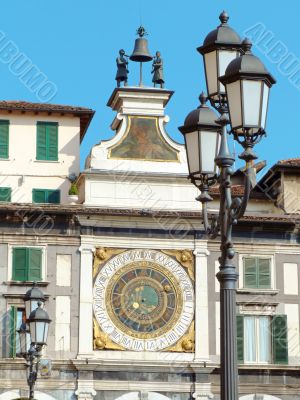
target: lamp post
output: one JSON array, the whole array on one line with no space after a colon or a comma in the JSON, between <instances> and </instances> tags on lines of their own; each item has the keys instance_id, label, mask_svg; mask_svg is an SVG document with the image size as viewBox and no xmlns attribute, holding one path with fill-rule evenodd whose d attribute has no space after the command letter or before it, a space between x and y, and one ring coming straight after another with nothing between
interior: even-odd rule
<instances>
[{"instance_id":1,"label":"lamp post","mask_svg":"<svg viewBox=\"0 0 300 400\"><path fill-rule=\"evenodd\" d=\"M238 383L236 325L236 285L238 274L232 260L235 254L232 241L232 228L243 215L246 209L251 189L255 184L255 173L252 162L257 158L252 148L264 137L268 103L269 91L275 80L258 58L251 53L251 43L246 38L243 42L238 35L227 23L229 16L224 10L219 18L221 23L215 30L208 34L202 46L197 49L203 55L208 96L211 106L219 113L217 114L206 105L206 97L203 93L200 97L201 105L187 116L183 125L179 129L184 136L189 168L189 177L194 185L201 190L197 200L202 203L202 212L205 231L212 239L220 235L221 246L220 267L217 277L220 283L220 306L221 400L238 400ZM227 139L228 134L232 134L234 139L243 147L243 151L238 157L246 162L246 170L244 182L244 193L242 198L232 198L231 183L232 167L235 160L229 150ZM219 213L210 217L206 204L213 200L209 192L209 186L219 183L220 200Z\"/></svg>"},{"instance_id":2,"label":"lamp post","mask_svg":"<svg viewBox=\"0 0 300 400\"><path fill-rule=\"evenodd\" d=\"M42 348L47 344L48 328L51 321L49 318L48 314L42 307L44 299L43 292L34 286L34 287L27 292L24 297L25 303L26 323L23 321L18 331L20 343L20 354L24 357L27 362L27 381L29 388L29 399L34 400L34 388L37 377L40 357Z\"/></svg>"}]
</instances>

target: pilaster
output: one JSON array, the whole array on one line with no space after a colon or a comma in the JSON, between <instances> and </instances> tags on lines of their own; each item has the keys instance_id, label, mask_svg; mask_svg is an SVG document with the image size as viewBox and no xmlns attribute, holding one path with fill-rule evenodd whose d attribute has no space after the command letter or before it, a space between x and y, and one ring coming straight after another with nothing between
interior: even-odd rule
<instances>
[{"instance_id":1,"label":"pilaster","mask_svg":"<svg viewBox=\"0 0 300 400\"><path fill-rule=\"evenodd\" d=\"M207 257L209 254L207 247L207 242L200 241L202 243L196 243L194 254L195 256L195 361L209 361L209 337L208 314L208 285L207 272L208 264Z\"/></svg>"},{"instance_id":2,"label":"pilaster","mask_svg":"<svg viewBox=\"0 0 300 400\"><path fill-rule=\"evenodd\" d=\"M209 400L214 398L214 397L211 391L211 383L195 383L194 388L195 391L194 392L192 395L192 397L196 400Z\"/></svg>"},{"instance_id":3,"label":"pilaster","mask_svg":"<svg viewBox=\"0 0 300 400\"><path fill-rule=\"evenodd\" d=\"M81 253L80 282L80 298L79 333L79 343L78 358L82 358L91 357L93 354L93 277L92 273L93 263L93 257L94 247L90 245L83 245L78 249Z\"/></svg>"},{"instance_id":4,"label":"pilaster","mask_svg":"<svg viewBox=\"0 0 300 400\"><path fill-rule=\"evenodd\" d=\"M96 392L93 385L93 380L78 380L77 385L77 389L75 393L77 397L78 400L93 400L93 398L96 394Z\"/></svg>"}]
</instances>

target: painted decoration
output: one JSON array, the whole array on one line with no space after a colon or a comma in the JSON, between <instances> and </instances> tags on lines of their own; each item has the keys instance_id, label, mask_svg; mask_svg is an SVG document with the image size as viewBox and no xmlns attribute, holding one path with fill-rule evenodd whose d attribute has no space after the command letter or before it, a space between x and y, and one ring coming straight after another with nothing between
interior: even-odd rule
<instances>
[{"instance_id":1,"label":"painted decoration","mask_svg":"<svg viewBox=\"0 0 300 400\"><path fill-rule=\"evenodd\" d=\"M158 122L158 118L154 117L140 117L128 116L128 126L122 141L113 146L109 151L109 158L114 159L133 159L153 161L171 161L175 162L178 161L179 152L170 146L164 139L159 129Z\"/></svg>"}]
</instances>

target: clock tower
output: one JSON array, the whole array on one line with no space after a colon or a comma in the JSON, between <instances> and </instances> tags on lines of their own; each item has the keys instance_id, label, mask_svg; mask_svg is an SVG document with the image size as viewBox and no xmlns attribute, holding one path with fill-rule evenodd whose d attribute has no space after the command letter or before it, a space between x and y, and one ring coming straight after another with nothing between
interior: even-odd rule
<instances>
[{"instance_id":1,"label":"clock tower","mask_svg":"<svg viewBox=\"0 0 300 400\"><path fill-rule=\"evenodd\" d=\"M209 360L208 329L207 270L207 242L196 234L200 229L200 207L194 199L197 195L196 188L187 180L188 170L184 146L173 141L165 130L169 117L165 115L165 108L173 93L165 88L127 87L115 88L107 104L117 113L111 125L114 135L110 140L100 142L92 148L79 181L81 201L85 211L78 215L81 231L80 329L78 363L83 359L98 370L114 371L115 376L122 376L125 369L127 378L123 385L130 385L141 378L136 375L142 373L148 383L135 384L140 397L147 397L150 392L160 393L170 391L160 380L166 379L171 372L177 381L176 396L182 399L200 395L206 397L211 394L207 368L202 368ZM91 390L97 390L97 384L94 380L102 374L90 374ZM154 371L161 371L158 381L150 383ZM183 372L188 374L190 381L188 385L182 381Z\"/></svg>"}]
</instances>

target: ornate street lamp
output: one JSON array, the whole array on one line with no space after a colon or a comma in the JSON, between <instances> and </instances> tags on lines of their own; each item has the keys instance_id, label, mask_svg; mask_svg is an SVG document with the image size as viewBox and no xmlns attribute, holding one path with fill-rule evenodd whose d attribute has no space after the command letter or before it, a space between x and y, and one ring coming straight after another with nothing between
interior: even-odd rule
<instances>
[{"instance_id":1,"label":"ornate street lamp","mask_svg":"<svg viewBox=\"0 0 300 400\"><path fill-rule=\"evenodd\" d=\"M202 45L196 49L203 55L205 71L207 91L209 99L212 105L219 108L224 102L226 93L224 85L219 81L219 77L223 75L229 63L236 58L240 56L242 42L240 37L227 23L229 18L228 14L224 10L219 17L221 24L214 30L207 35Z\"/></svg>"},{"instance_id":2,"label":"ornate street lamp","mask_svg":"<svg viewBox=\"0 0 300 400\"><path fill-rule=\"evenodd\" d=\"M37 289L36 284L34 281L33 287L27 291L24 297L25 305L25 309L26 317L29 318L30 313L38 307L38 302L40 302L44 303L45 300L43 292L38 288Z\"/></svg>"},{"instance_id":3,"label":"ornate street lamp","mask_svg":"<svg viewBox=\"0 0 300 400\"><path fill-rule=\"evenodd\" d=\"M178 129L184 134L191 182L200 189L201 193L197 198L202 204L203 221L205 231L212 239L220 234L221 246L220 269L217 275L220 285L220 321L221 365L220 371L221 377L221 400L238 400L238 380L236 330L236 284L238 275L232 261L235 253L232 242L232 226L243 216L247 206L251 189L255 184L255 172L253 168L253 160L257 158L253 150L254 145L265 135L266 118L268 105L269 90L276 81L265 68L261 61L251 53L251 43L247 39L241 42L238 35L227 25L228 15L224 12L220 15L221 25L207 36L203 45L198 50L204 57L208 95L211 105L222 115L216 120L214 113L205 106L203 102L199 109L192 111L186 118L183 126ZM241 144L244 150L239 157L246 162L246 168L243 197L232 199L231 178L233 171L232 166L235 161L228 148L227 137L228 133L232 134L234 139ZM218 182L219 186L220 198L220 207L218 215L214 215L209 219L207 204L212 198L209 193L209 187ZM220 147L217 143L218 131L221 136ZM230 121L229 132L226 129ZM217 155L214 154L219 147ZM229 110L230 120L227 115ZM220 128L216 128L216 122ZM201 111L205 107L205 112Z\"/></svg>"},{"instance_id":4,"label":"ornate street lamp","mask_svg":"<svg viewBox=\"0 0 300 400\"><path fill-rule=\"evenodd\" d=\"M244 55L233 61L228 65L224 76L220 77L220 81L225 85L232 132L235 138L246 150L251 149L264 134L265 130L270 87L276 82L273 76L268 72L263 64L258 57L254 56L251 51L252 44L247 38L242 43L244 51Z\"/></svg>"},{"instance_id":5,"label":"ornate street lamp","mask_svg":"<svg viewBox=\"0 0 300 400\"><path fill-rule=\"evenodd\" d=\"M48 328L51 321L46 311L42 307L42 303L45 299L42 291L38 289L34 286L24 295L26 316L26 322L22 323L18 331L20 344L20 354L24 357L27 362L27 367L28 371L27 376L27 381L29 388L29 398L30 400L34 399L34 388L37 377L40 357L42 348L47 344Z\"/></svg>"},{"instance_id":6,"label":"ornate street lamp","mask_svg":"<svg viewBox=\"0 0 300 400\"><path fill-rule=\"evenodd\" d=\"M29 327L31 338L31 343L37 347L43 348L42 347L47 344L48 328L51 321L47 312L41 308L42 303L39 301L38 306L35 310L30 313L28 320Z\"/></svg>"},{"instance_id":7,"label":"ornate street lamp","mask_svg":"<svg viewBox=\"0 0 300 400\"><path fill-rule=\"evenodd\" d=\"M196 109L189 113L185 120L183 127L179 128L184 136L190 175L189 176L193 182L201 181L203 174L207 175L209 177L214 177L216 174L216 166L214 160L218 153L219 148L220 128L216 121L218 119L218 115L206 105L207 96L202 92L199 98L201 105Z\"/></svg>"}]
</instances>

